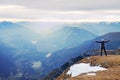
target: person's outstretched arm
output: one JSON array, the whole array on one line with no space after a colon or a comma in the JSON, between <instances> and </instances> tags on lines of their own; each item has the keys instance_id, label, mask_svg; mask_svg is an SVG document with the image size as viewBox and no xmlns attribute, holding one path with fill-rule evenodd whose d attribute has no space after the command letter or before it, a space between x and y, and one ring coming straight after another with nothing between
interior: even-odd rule
<instances>
[{"instance_id":1,"label":"person's outstretched arm","mask_svg":"<svg viewBox=\"0 0 120 80\"><path fill-rule=\"evenodd\" d=\"M97 43L101 43L101 41L96 41Z\"/></svg>"},{"instance_id":2,"label":"person's outstretched arm","mask_svg":"<svg viewBox=\"0 0 120 80\"><path fill-rule=\"evenodd\" d=\"M110 40L106 40L108 41L105 41L105 43L110 42Z\"/></svg>"}]
</instances>

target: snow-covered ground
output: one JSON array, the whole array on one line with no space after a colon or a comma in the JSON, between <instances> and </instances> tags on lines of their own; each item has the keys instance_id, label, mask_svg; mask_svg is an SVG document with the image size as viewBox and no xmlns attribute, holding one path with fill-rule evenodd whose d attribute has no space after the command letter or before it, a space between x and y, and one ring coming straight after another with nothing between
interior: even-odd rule
<instances>
[{"instance_id":1,"label":"snow-covered ground","mask_svg":"<svg viewBox=\"0 0 120 80\"><path fill-rule=\"evenodd\" d=\"M74 77L84 73L95 72L103 70L107 70L108 69L98 66L90 66L90 63L79 63L81 64L76 64L70 67L70 70L66 73L68 74L72 74L72 77ZM94 75L96 75L95 73ZM89 75L89 74L88 73L88 75Z\"/></svg>"},{"instance_id":2,"label":"snow-covered ground","mask_svg":"<svg viewBox=\"0 0 120 80\"><path fill-rule=\"evenodd\" d=\"M85 75L95 76L97 74L95 73L88 73Z\"/></svg>"}]
</instances>

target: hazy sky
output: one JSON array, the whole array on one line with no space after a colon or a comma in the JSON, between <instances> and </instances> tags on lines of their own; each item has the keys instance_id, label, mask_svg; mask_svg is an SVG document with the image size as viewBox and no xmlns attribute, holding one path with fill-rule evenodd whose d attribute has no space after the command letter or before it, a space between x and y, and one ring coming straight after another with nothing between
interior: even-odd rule
<instances>
[{"instance_id":1,"label":"hazy sky","mask_svg":"<svg viewBox=\"0 0 120 80\"><path fill-rule=\"evenodd\" d=\"M6 20L15 21L32 21L49 22L92 22L97 21L95 22L102 21L120 21L120 0L0 0L0 21Z\"/></svg>"}]
</instances>

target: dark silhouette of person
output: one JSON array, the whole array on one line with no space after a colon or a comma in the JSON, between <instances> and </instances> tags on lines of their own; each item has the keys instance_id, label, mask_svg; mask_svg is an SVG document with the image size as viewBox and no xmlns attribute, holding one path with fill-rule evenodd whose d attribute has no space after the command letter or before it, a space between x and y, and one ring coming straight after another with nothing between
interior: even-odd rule
<instances>
[{"instance_id":1,"label":"dark silhouette of person","mask_svg":"<svg viewBox=\"0 0 120 80\"><path fill-rule=\"evenodd\" d=\"M101 57L102 55L103 49L106 56L107 56L106 48L105 47L105 43L109 42L111 40L107 40L101 39L101 41L96 41L96 42L101 44Z\"/></svg>"}]
</instances>

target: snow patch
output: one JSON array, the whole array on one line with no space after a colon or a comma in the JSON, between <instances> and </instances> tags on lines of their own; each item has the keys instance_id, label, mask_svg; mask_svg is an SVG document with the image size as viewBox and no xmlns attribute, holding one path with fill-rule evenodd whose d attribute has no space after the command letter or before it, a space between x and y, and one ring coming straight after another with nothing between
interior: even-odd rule
<instances>
[{"instance_id":1,"label":"snow patch","mask_svg":"<svg viewBox=\"0 0 120 80\"><path fill-rule=\"evenodd\" d=\"M85 75L94 76L97 74L95 73L88 73Z\"/></svg>"},{"instance_id":2,"label":"snow patch","mask_svg":"<svg viewBox=\"0 0 120 80\"><path fill-rule=\"evenodd\" d=\"M51 56L53 54L49 53L46 55L47 58Z\"/></svg>"},{"instance_id":3,"label":"snow patch","mask_svg":"<svg viewBox=\"0 0 120 80\"><path fill-rule=\"evenodd\" d=\"M90 57L87 57L87 59L90 59Z\"/></svg>"},{"instance_id":4,"label":"snow patch","mask_svg":"<svg viewBox=\"0 0 120 80\"><path fill-rule=\"evenodd\" d=\"M38 62L33 62L32 64L32 68L36 69L40 68L42 64L41 63L40 61L36 61Z\"/></svg>"},{"instance_id":5,"label":"snow patch","mask_svg":"<svg viewBox=\"0 0 120 80\"><path fill-rule=\"evenodd\" d=\"M76 64L70 67L70 69L67 73L67 74L71 74L72 72L72 77L74 77L84 73L95 72L104 70L108 70L107 69L99 66L90 66L90 63L79 63L81 64Z\"/></svg>"}]
</instances>

